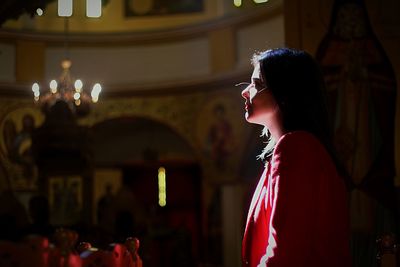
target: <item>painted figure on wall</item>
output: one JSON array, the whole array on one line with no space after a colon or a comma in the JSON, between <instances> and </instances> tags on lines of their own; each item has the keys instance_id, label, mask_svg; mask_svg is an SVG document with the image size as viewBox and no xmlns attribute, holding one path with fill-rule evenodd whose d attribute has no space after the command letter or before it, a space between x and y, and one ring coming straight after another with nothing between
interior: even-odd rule
<instances>
[{"instance_id":1,"label":"painted figure on wall","mask_svg":"<svg viewBox=\"0 0 400 267\"><path fill-rule=\"evenodd\" d=\"M226 117L225 105L220 104L216 104L213 109L214 120L210 127L208 131L207 142L209 144L210 152L211 157L214 162L216 167L221 170L225 169L226 165L226 162L232 151L233 141L232 125L231 124Z\"/></svg>"},{"instance_id":2,"label":"painted figure on wall","mask_svg":"<svg viewBox=\"0 0 400 267\"><path fill-rule=\"evenodd\" d=\"M394 160L394 125L396 90L396 81L392 67L382 47L372 31L364 4L361 0L337 0L334 4L329 31L321 43L317 53L317 57L323 68L328 90L328 103L330 110L331 120L334 124L335 146L339 156L344 164L353 186L350 197L351 211L351 223L353 235L353 266L372 266L375 261L376 251L372 251L376 237L380 234L394 230L396 207L393 179L395 175Z\"/></svg>"},{"instance_id":3,"label":"painted figure on wall","mask_svg":"<svg viewBox=\"0 0 400 267\"><path fill-rule=\"evenodd\" d=\"M105 191L104 195L101 196L97 203L97 221L98 225L104 229L108 229L106 228L114 224L113 220L114 214L114 205L115 197L113 193L113 187L111 183L107 183L105 187Z\"/></svg>"},{"instance_id":4,"label":"painted figure on wall","mask_svg":"<svg viewBox=\"0 0 400 267\"><path fill-rule=\"evenodd\" d=\"M15 124L13 120L9 119L7 119L4 123L3 129L3 133L4 141L7 153L10 158L13 157L13 153L14 141L16 137L17 133L16 125Z\"/></svg>"},{"instance_id":5,"label":"painted figure on wall","mask_svg":"<svg viewBox=\"0 0 400 267\"><path fill-rule=\"evenodd\" d=\"M77 176L67 176L63 177L51 177L49 180L49 196L51 212L50 216L51 218L51 222L56 225L69 225L73 224L77 222L81 219L82 203L82 178Z\"/></svg>"},{"instance_id":6,"label":"painted figure on wall","mask_svg":"<svg viewBox=\"0 0 400 267\"><path fill-rule=\"evenodd\" d=\"M6 119L3 126L3 140L6 154L11 164L14 164L20 168L20 175L13 175L13 179L12 183L18 188L31 189L35 188L37 172L33 157L31 148L32 144L32 133L35 128L35 118L30 114L24 114L21 120L22 126L21 130L17 131L16 122L10 118Z\"/></svg>"}]
</instances>

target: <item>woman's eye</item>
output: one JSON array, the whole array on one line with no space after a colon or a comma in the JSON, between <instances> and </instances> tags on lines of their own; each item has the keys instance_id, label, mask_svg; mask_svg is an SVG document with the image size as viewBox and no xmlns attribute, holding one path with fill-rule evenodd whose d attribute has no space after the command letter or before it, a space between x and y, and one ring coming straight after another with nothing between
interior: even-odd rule
<instances>
[{"instance_id":1,"label":"woman's eye","mask_svg":"<svg viewBox=\"0 0 400 267\"><path fill-rule=\"evenodd\" d=\"M257 90L262 89L264 86L260 83L255 83L254 86Z\"/></svg>"}]
</instances>

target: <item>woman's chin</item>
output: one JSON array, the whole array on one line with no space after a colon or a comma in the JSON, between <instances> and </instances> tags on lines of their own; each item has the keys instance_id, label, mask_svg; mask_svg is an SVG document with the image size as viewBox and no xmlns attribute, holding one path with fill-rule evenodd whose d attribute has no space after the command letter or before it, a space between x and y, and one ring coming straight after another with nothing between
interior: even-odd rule
<instances>
[{"instance_id":1,"label":"woman's chin","mask_svg":"<svg viewBox=\"0 0 400 267\"><path fill-rule=\"evenodd\" d=\"M249 111L246 111L245 116L246 121L250 123L257 123L254 119L252 115Z\"/></svg>"},{"instance_id":2,"label":"woman's chin","mask_svg":"<svg viewBox=\"0 0 400 267\"><path fill-rule=\"evenodd\" d=\"M255 116L253 116L247 112L246 111L245 118L248 123L250 123L255 124L263 126L265 126L265 125L264 121L259 118L258 118Z\"/></svg>"}]
</instances>

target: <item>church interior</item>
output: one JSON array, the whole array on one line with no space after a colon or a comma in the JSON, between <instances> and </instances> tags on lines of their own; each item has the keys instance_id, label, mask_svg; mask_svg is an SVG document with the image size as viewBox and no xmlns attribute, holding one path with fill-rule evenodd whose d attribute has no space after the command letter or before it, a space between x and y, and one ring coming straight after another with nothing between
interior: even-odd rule
<instances>
[{"instance_id":1,"label":"church interior","mask_svg":"<svg viewBox=\"0 0 400 267\"><path fill-rule=\"evenodd\" d=\"M265 145L260 136L262 128L245 122L244 101L236 84L249 81L252 70L251 57L256 52L278 47L288 47L305 50L316 58L322 69L327 87L327 102L330 113L336 151L352 178L348 188L351 234L351 250L354 267L400 266L400 252L396 250L400 237L400 97L397 90L400 79L400 2L396 0L89 0L37 0L27 1L3 0L0 5L0 248L24 243L27 235L34 234L44 237L52 244L60 240L54 236L61 229L73 234L71 249L83 243L105 251L110 244L124 244L129 236L140 241L139 254L144 267L167 266L232 267L241 266L241 245L249 201L265 164L257 158ZM0 266L15 266L2 254L0 249Z\"/></svg>"}]
</instances>

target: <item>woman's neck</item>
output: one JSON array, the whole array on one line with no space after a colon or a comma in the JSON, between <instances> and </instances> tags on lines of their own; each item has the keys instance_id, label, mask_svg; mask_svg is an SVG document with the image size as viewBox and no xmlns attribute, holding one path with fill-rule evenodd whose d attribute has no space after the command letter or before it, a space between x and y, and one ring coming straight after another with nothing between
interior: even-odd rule
<instances>
[{"instance_id":1,"label":"woman's neck","mask_svg":"<svg viewBox=\"0 0 400 267\"><path fill-rule=\"evenodd\" d=\"M286 132L283 126L283 120L281 115L280 112L278 112L273 116L266 122L264 126L266 126L272 136L273 139L277 141L283 136Z\"/></svg>"}]
</instances>

